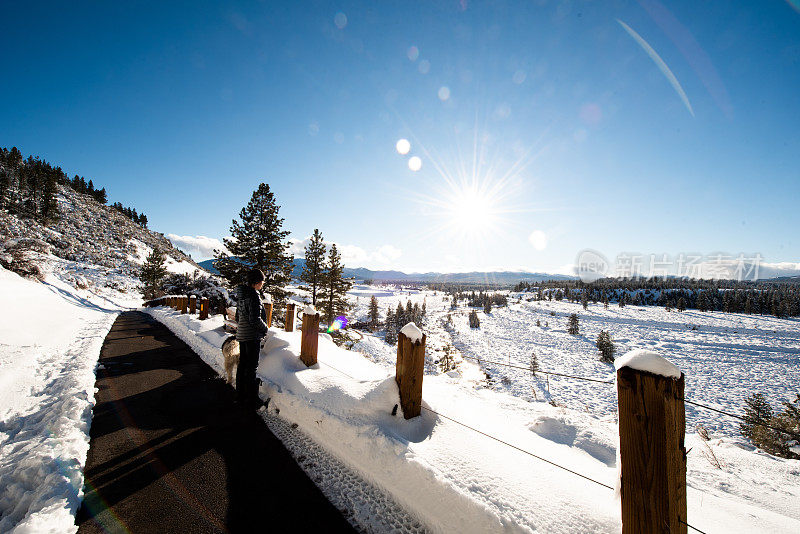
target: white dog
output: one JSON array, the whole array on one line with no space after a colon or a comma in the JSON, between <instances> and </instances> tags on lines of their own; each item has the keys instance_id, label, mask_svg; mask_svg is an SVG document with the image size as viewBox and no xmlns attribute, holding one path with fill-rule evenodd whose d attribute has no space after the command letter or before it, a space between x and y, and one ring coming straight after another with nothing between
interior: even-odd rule
<instances>
[{"instance_id":1,"label":"white dog","mask_svg":"<svg viewBox=\"0 0 800 534\"><path fill-rule=\"evenodd\" d=\"M234 368L239 366L240 351L239 342L237 341L235 336L230 336L222 343L222 351L224 358L224 366L227 377L227 383L233 385L234 383L233 376L234 378Z\"/></svg>"}]
</instances>

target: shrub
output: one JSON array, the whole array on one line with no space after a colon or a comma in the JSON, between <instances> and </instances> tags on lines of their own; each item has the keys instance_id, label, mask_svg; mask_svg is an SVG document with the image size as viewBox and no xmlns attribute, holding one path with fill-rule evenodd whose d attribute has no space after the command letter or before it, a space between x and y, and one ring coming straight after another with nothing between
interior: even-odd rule
<instances>
[{"instance_id":1,"label":"shrub","mask_svg":"<svg viewBox=\"0 0 800 534\"><path fill-rule=\"evenodd\" d=\"M0 245L0 265L5 268L27 278L37 279L42 281L45 275L42 266L45 260L45 256L50 253L50 245L41 240L33 238L18 238L9 240Z\"/></svg>"}]
</instances>

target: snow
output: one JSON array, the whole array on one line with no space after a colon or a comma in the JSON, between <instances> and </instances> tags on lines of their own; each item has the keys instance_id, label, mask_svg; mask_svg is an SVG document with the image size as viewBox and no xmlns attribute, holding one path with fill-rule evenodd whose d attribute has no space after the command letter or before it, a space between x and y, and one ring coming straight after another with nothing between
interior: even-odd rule
<instances>
[{"instance_id":1,"label":"snow","mask_svg":"<svg viewBox=\"0 0 800 534\"><path fill-rule=\"evenodd\" d=\"M89 444L89 427L94 400L95 368L103 340L120 310L141 304L140 296L133 291L134 281L125 277L117 277L102 267L53 259L43 284L27 280L0 267L0 422L0 532L75 532L74 515L80 504L83 488L83 469ZM109 285L125 289L123 293Z\"/></svg>"},{"instance_id":2,"label":"snow","mask_svg":"<svg viewBox=\"0 0 800 534\"><path fill-rule=\"evenodd\" d=\"M628 367L636 370L648 372L665 377L678 379L681 375L679 368L658 354L654 352L641 349L637 349L629 352L614 361L615 369L619 370L624 367Z\"/></svg>"},{"instance_id":3,"label":"snow","mask_svg":"<svg viewBox=\"0 0 800 534\"><path fill-rule=\"evenodd\" d=\"M399 331L404 335L413 343L421 342L423 335L422 331L412 322L409 322Z\"/></svg>"},{"instance_id":4,"label":"snow","mask_svg":"<svg viewBox=\"0 0 800 534\"><path fill-rule=\"evenodd\" d=\"M273 302L271 295L268 293L267 293L263 295L262 302L265 304L272 304Z\"/></svg>"},{"instance_id":5,"label":"snow","mask_svg":"<svg viewBox=\"0 0 800 534\"><path fill-rule=\"evenodd\" d=\"M399 398L393 367L379 357L375 362L359 353L338 348L326 335L319 338L318 366L307 368L299 359L301 333L270 329L262 351L257 375L264 381L259 394L270 403L265 418L270 425L283 424L280 438L296 443L314 443L328 456L369 483L380 495L387 495L411 517L431 532L619 532L619 505L613 491L534 458L524 450L612 487L616 476L617 426L614 419L522 398L509 391L496 391L471 380L470 364L462 363L463 373L427 374L423 382L423 415L406 421L399 406L397 416L390 415ZM687 475L689 523L703 530L715 532L787 532L800 530L800 477L797 461L781 459L755 451L739 438L717 437L706 443L695 433L687 433L686 448L697 452L707 447L725 468L717 469L698 452L689 454ZM202 322L164 307L147 310L196 350L217 372L222 372L221 344L225 336L216 317ZM362 501L353 516L364 517L379 507ZM341 491L322 477L316 479L326 493ZM517 450L469 429L454 420L514 445ZM341 468L316 466L311 468L327 474ZM401 531L412 531L415 526L402 524L392 527Z\"/></svg>"},{"instance_id":6,"label":"snow","mask_svg":"<svg viewBox=\"0 0 800 534\"><path fill-rule=\"evenodd\" d=\"M315 315L319 312L315 309L313 305L309 304L304 308L303 313L305 315Z\"/></svg>"}]
</instances>

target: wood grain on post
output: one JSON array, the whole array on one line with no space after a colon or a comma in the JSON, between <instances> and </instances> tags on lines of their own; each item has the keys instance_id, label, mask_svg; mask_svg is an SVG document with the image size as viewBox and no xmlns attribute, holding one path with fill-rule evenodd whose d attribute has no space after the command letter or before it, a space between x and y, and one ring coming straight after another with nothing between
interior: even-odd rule
<instances>
[{"instance_id":1,"label":"wood grain on post","mask_svg":"<svg viewBox=\"0 0 800 534\"><path fill-rule=\"evenodd\" d=\"M194 294L189 297L189 313L193 315L196 314L197 310L197 298Z\"/></svg>"},{"instance_id":2,"label":"wood grain on post","mask_svg":"<svg viewBox=\"0 0 800 534\"><path fill-rule=\"evenodd\" d=\"M180 308L181 314L186 314L188 310L188 300L189 300L187 296L183 296L181 297L180 298Z\"/></svg>"},{"instance_id":3,"label":"wood grain on post","mask_svg":"<svg viewBox=\"0 0 800 534\"><path fill-rule=\"evenodd\" d=\"M287 303L286 310L285 327L285 331L290 332L294 330L295 313L296 305L293 303Z\"/></svg>"},{"instance_id":4,"label":"wood grain on post","mask_svg":"<svg viewBox=\"0 0 800 534\"><path fill-rule=\"evenodd\" d=\"M309 367L317 363L318 343L319 332L320 314L317 313L313 315L307 314L303 314L302 322L301 349L300 359Z\"/></svg>"},{"instance_id":5,"label":"wood grain on post","mask_svg":"<svg viewBox=\"0 0 800 534\"><path fill-rule=\"evenodd\" d=\"M676 379L624 367L617 372L621 469L622 534L674 533L685 534L687 530L686 472L684 388L684 375Z\"/></svg>"},{"instance_id":6,"label":"wood grain on post","mask_svg":"<svg viewBox=\"0 0 800 534\"><path fill-rule=\"evenodd\" d=\"M209 300L206 296L200 300L200 306L199 319L204 320L208 318L209 312Z\"/></svg>"},{"instance_id":7,"label":"wood grain on post","mask_svg":"<svg viewBox=\"0 0 800 534\"><path fill-rule=\"evenodd\" d=\"M424 333L420 341L412 342L404 333L398 332L398 354L396 372L396 380L399 386L401 403L405 420L418 416L421 412L422 390L424 368L426 337Z\"/></svg>"},{"instance_id":8,"label":"wood grain on post","mask_svg":"<svg viewBox=\"0 0 800 534\"><path fill-rule=\"evenodd\" d=\"M266 322L268 327L271 328L272 326L272 321L273 305L270 301L269 303L264 303L263 305L266 315L267 319Z\"/></svg>"}]
</instances>

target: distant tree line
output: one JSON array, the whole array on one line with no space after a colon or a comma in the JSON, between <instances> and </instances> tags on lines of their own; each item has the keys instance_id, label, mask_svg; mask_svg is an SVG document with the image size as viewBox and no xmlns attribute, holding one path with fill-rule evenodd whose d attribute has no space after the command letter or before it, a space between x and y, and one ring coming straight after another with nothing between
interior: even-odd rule
<instances>
[{"instance_id":1,"label":"distant tree line","mask_svg":"<svg viewBox=\"0 0 800 534\"><path fill-rule=\"evenodd\" d=\"M784 280L747 281L690 279L686 278L656 278L649 279L603 279L589 283L578 281L549 281L533 285L527 282L521 282L514 287L515 291L531 291L538 300L566 300L587 306L588 302L608 304L613 301L623 308L626 304L645 306L659 306L680 311L691 309L737 313L772 315L779 317L800 317L800 283Z\"/></svg>"},{"instance_id":2,"label":"distant tree line","mask_svg":"<svg viewBox=\"0 0 800 534\"><path fill-rule=\"evenodd\" d=\"M45 224L58 220L58 211L57 194L59 185L70 187L77 192L88 195L101 204L106 204L108 200L105 187L97 188L91 179L87 181L84 177L76 175L71 179L59 166L54 166L43 159L30 155L26 160L15 146L10 149L0 148L0 209L5 209L12 213L33 218ZM117 202L112 206L142 226L147 227L147 218L143 213L138 215L135 209L126 208Z\"/></svg>"}]
</instances>

